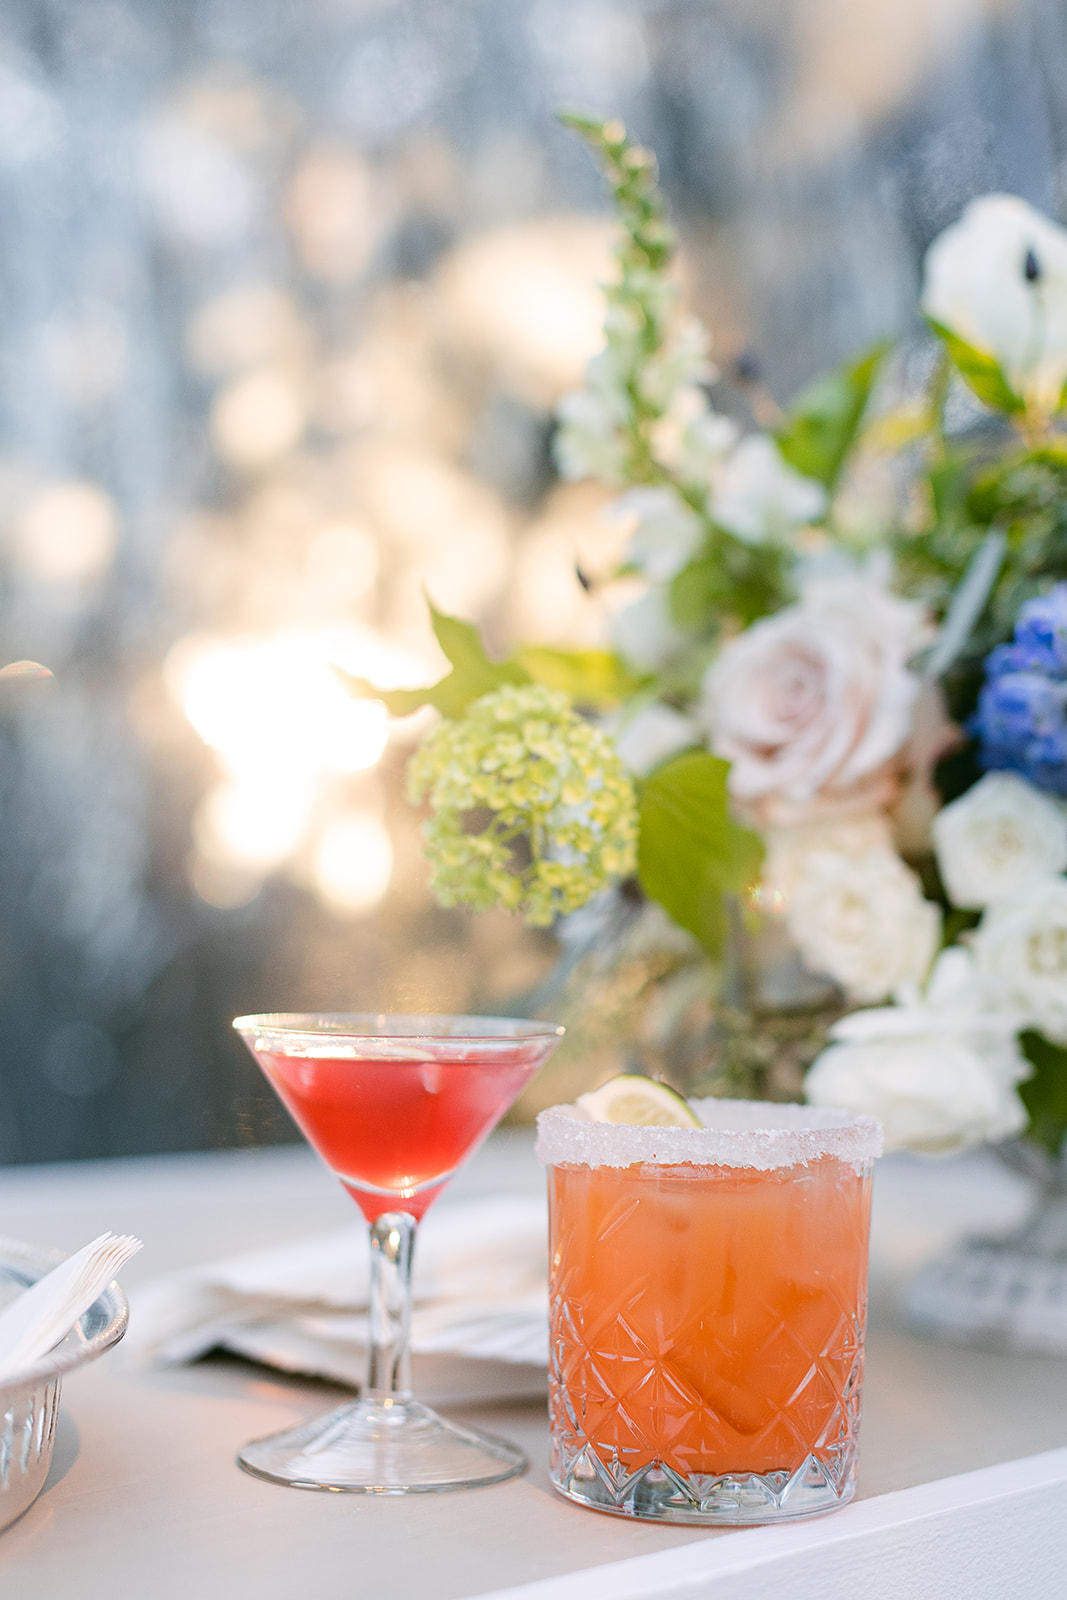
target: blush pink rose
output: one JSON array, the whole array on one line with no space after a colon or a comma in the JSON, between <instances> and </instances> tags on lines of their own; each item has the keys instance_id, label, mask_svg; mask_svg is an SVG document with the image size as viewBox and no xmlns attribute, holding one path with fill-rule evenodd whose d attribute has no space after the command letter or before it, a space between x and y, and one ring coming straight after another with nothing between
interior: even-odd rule
<instances>
[{"instance_id":1,"label":"blush pink rose","mask_svg":"<svg viewBox=\"0 0 1067 1600\"><path fill-rule=\"evenodd\" d=\"M800 602L756 623L725 646L704 679L704 706L713 752L731 762L730 789L739 807L756 826L784 825L848 815L891 804L899 787L902 753L910 734L921 682L906 664L922 638L922 607L895 596L871 578L849 575L812 584Z\"/></svg>"}]
</instances>

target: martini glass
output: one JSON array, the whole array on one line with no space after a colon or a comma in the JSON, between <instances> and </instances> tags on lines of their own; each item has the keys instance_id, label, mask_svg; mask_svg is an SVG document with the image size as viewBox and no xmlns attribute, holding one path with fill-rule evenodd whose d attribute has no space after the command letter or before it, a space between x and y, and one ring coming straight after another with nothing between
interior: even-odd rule
<instances>
[{"instance_id":1,"label":"martini glass","mask_svg":"<svg viewBox=\"0 0 1067 1600\"><path fill-rule=\"evenodd\" d=\"M238 1018L234 1024L269 1081L310 1143L361 1209L370 1226L371 1259L367 1379L360 1398L308 1423L249 1443L238 1454L239 1465L254 1475L295 1487L381 1494L430 1493L497 1483L524 1471L528 1461L518 1448L489 1434L454 1426L412 1398L409 1347L412 1259L417 1223L454 1173L474 1152L557 1045L564 1029L551 1024L479 1016L351 1014L267 1014Z\"/></svg>"}]
</instances>

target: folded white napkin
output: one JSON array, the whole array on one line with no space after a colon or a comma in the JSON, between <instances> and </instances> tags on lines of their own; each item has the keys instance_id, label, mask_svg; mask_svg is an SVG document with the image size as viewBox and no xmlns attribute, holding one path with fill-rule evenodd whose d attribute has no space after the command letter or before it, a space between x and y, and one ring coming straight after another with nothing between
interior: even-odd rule
<instances>
[{"instance_id":1,"label":"folded white napkin","mask_svg":"<svg viewBox=\"0 0 1067 1600\"><path fill-rule=\"evenodd\" d=\"M220 1261L142 1286L135 1294L130 1347L160 1364L192 1361L214 1347L229 1350L286 1370L329 1378L358 1388L365 1374L369 1257L366 1226L360 1222L342 1230ZM415 1306L412 1324L413 1382L419 1397L429 1402L490 1399L544 1394L547 1360L546 1213L543 1199L498 1195L489 1199L445 1204L431 1211L419 1228L414 1267Z\"/></svg>"},{"instance_id":2,"label":"folded white napkin","mask_svg":"<svg viewBox=\"0 0 1067 1600\"><path fill-rule=\"evenodd\" d=\"M123 1264L142 1247L139 1239L106 1233L65 1260L0 1310L0 1380L20 1373L44 1356L65 1336L111 1282Z\"/></svg>"}]
</instances>

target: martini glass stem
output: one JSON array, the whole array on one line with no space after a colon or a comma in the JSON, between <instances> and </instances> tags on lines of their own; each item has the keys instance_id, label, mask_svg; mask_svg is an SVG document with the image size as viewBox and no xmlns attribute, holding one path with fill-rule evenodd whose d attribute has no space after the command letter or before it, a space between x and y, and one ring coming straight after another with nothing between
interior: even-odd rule
<instances>
[{"instance_id":1,"label":"martini glass stem","mask_svg":"<svg viewBox=\"0 0 1067 1600\"><path fill-rule=\"evenodd\" d=\"M405 1213L385 1213L370 1226L371 1269L370 1274L368 1364L365 1397L375 1404L402 1405L411 1400L410 1360L411 1274L417 1220Z\"/></svg>"}]
</instances>

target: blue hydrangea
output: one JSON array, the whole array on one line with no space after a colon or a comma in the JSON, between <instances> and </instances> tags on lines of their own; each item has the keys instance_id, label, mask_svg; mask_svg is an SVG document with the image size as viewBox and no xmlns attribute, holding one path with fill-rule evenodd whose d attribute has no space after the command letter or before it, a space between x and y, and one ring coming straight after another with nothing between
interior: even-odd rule
<instances>
[{"instance_id":1,"label":"blue hydrangea","mask_svg":"<svg viewBox=\"0 0 1067 1600\"><path fill-rule=\"evenodd\" d=\"M996 647L986 660L986 680L971 727L979 738L979 758L983 768L1019 771L1040 789L1067 796L1067 583L1059 583L1045 595L1029 602L1020 609L1012 642Z\"/></svg>"}]
</instances>

